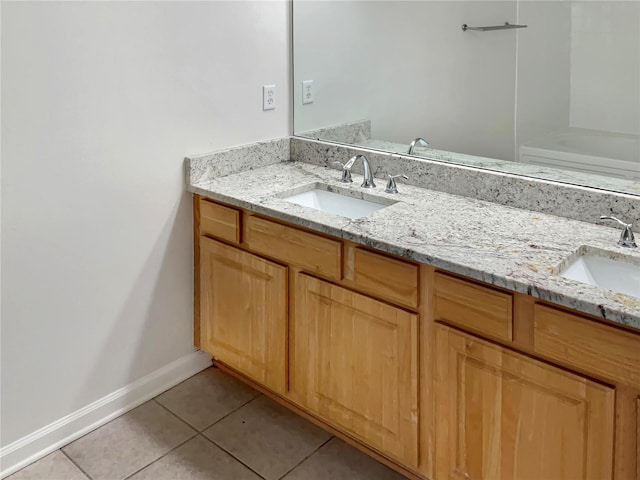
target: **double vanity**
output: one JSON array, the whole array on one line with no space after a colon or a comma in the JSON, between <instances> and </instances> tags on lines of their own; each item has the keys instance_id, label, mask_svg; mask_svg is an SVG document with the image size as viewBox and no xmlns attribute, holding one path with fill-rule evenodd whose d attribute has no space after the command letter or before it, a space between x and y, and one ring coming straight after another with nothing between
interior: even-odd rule
<instances>
[{"instance_id":1,"label":"double vanity","mask_svg":"<svg viewBox=\"0 0 640 480\"><path fill-rule=\"evenodd\" d=\"M387 192L385 174L411 173L370 168L378 188L361 188L362 175L355 171L350 184L327 156L321 161L291 161L290 139L283 139L280 146L273 143L187 159L187 189L194 194L195 292L195 345L213 355L215 364L407 476L416 479L640 479L640 249L619 247L617 229L399 183L396 194Z\"/></svg>"}]
</instances>

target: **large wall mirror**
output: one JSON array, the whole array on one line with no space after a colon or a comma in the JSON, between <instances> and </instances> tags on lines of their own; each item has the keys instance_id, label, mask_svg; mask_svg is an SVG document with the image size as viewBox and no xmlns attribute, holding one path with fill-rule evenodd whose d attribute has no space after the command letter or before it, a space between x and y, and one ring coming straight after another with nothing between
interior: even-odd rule
<instances>
[{"instance_id":1,"label":"large wall mirror","mask_svg":"<svg viewBox=\"0 0 640 480\"><path fill-rule=\"evenodd\" d=\"M293 0L294 76L294 127L295 135L405 154L417 138L412 147L412 155L640 195L640 1L547 0L463 1L323 1Z\"/></svg>"}]
</instances>

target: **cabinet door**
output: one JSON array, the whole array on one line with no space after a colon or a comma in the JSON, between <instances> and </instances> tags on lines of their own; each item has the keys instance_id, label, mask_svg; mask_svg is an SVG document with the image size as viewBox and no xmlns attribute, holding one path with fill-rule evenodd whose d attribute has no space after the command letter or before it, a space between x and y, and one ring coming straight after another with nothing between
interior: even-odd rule
<instances>
[{"instance_id":1,"label":"cabinet door","mask_svg":"<svg viewBox=\"0 0 640 480\"><path fill-rule=\"evenodd\" d=\"M446 327L438 326L436 333L436 479L486 480L511 479L591 479L604 480L612 477L614 409L614 390L608 387L488 343Z\"/></svg>"},{"instance_id":2,"label":"cabinet door","mask_svg":"<svg viewBox=\"0 0 640 480\"><path fill-rule=\"evenodd\" d=\"M200 263L201 347L217 359L280 394L285 391L286 373L285 364L286 356L287 302L287 268L241 250L201 236L200 243Z\"/></svg>"},{"instance_id":3,"label":"cabinet door","mask_svg":"<svg viewBox=\"0 0 640 480\"><path fill-rule=\"evenodd\" d=\"M294 400L381 452L415 469L417 462L417 346L417 316L368 297L300 273L296 279L295 315L291 325L291 395Z\"/></svg>"}]
</instances>

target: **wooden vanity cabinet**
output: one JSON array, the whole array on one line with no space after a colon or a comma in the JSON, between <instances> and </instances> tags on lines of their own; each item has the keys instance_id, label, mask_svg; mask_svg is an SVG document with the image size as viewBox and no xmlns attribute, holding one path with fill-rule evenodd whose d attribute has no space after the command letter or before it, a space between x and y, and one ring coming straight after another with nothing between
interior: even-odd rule
<instances>
[{"instance_id":1,"label":"wooden vanity cabinet","mask_svg":"<svg viewBox=\"0 0 640 480\"><path fill-rule=\"evenodd\" d=\"M200 243L200 347L219 360L255 381L279 393L284 393L286 388L287 283L287 268L242 250L202 236Z\"/></svg>"},{"instance_id":2,"label":"wooden vanity cabinet","mask_svg":"<svg viewBox=\"0 0 640 480\"><path fill-rule=\"evenodd\" d=\"M463 480L534 479L568 479L603 480L612 478L613 469L614 413L614 392L612 388L514 352L445 326L437 325L436 330L436 405L435 478Z\"/></svg>"},{"instance_id":3,"label":"wooden vanity cabinet","mask_svg":"<svg viewBox=\"0 0 640 480\"><path fill-rule=\"evenodd\" d=\"M412 468L417 468L418 456L418 316L414 314L369 297L307 275L299 274L296 281L295 314L291 321L291 354L290 395L294 401L381 452Z\"/></svg>"},{"instance_id":4,"label":"wooden vanity cabinet","mask_svg":"<svg viewBox=\"0 0 640 480\"><path fill-rule=\"evenodd\" d=\"M196 197L194 201L195 278L194 344L213 355L216 364L412 479L499 480L640 480L640 336L637 332L524 295L373 250L333 237Z\"/></svg>"}]
</instances>

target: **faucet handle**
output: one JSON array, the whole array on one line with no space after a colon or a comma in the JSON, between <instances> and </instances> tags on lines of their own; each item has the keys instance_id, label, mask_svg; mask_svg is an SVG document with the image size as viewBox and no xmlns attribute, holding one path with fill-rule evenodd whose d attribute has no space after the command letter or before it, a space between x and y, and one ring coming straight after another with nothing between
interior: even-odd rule
<instances>
[{"instance_id":1,"label":"faucet handle","mask_svg":"<svg viewBox=\"0 0 640 480\"><path fill-rule=\"evenodd\" d=\"M339 166L342 170L342 176L340 181L343 183L352 183L353 181L351 177L351 173L350 169L352 165L344 164L338 161L334 161L332 165Z\"/></svg>"},{"instance_id":2,"label":"faucet handle","mask_svg":"<svg viewBox=\"0 0 640 480\"><path fill-rule=\"evenodd\" d=\"M406 180L408 180L407 176L403 174L393 175L388 174L389 179L385 189L386 194L387 193L398 193L398 191L395 179L398 178L402 178Z\"/></svg>"},{"instance_id":3,"label":"faucet handle","mask_svg":"<svg viewBox=\"0 0 640 480\"><path fill-rule=\"evenodd\" d=\"M635 248L637 247L632 229L632 224L630 223L628 224L615 217L611 216L600 216L600 220L612 220L618 223L623 227L620 237L617 243L622 247Z\"/></svg>"}]
</instances>

